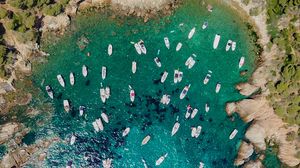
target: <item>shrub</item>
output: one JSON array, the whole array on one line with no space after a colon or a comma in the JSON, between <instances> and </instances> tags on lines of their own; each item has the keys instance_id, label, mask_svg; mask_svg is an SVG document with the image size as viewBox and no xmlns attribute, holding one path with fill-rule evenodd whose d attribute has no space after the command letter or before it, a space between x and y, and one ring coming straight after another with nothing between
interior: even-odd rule
<instances>
[{"instance_id":1,"label":"shrub","mask_svg":"<svg viewBox=\"0 0 300 168\"><path fill-rule=\"evenodd\" d=\"M7 10L1 7L0 8L0 19L2 19L6 17L7 15Z\"/></svg>"}]
</instances>

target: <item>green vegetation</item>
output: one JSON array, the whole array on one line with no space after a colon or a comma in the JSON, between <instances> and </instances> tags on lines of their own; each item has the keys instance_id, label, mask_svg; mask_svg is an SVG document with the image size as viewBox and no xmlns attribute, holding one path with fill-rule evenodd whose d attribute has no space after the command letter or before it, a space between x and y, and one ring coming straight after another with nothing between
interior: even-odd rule
<instances>
[{"instance_id":1,"label":"green vegetation","mask_svg":"<svg viewBox=\"0 0 300 168\"><path fill-rule=\"evenodd\" d=\"M288 123L293 124L300 124L300 99L299 94L300 90L300 53L299 55L300 47L300 32L299 27L296 27L295 22L300 17L295 15L300 6L300 0L267 0L268 30L271 37L271 43L277 45L278 47L285 54L279 54L280 62L278 66L279 72L280 77L278 81L270 81L268 85L270 92L269 98L274 108L276 113L281 117Z\"/></svg>"}]
</instances>

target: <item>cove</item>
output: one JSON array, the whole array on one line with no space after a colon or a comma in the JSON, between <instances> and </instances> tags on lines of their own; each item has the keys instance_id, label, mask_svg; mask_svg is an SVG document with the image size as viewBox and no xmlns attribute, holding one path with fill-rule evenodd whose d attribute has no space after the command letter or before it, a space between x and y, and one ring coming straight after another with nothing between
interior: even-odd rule
<instances>
[{"instance_id":1,"label":"cove","mask_svg":"<svg viewBox=\"0 0 300 168\"><path fill-rule=\"evenodd\" d=\"M239 145L247 126L237 115L232 118L227 117L225 110L225 102L234 101L244 98L234 89L235 84L247 80L254 68L254 60L253 45L250 39L247 28L241 19L223 4L215 3L213 13L209 12L197 0L187 0L169 16L163 16L153 19L146 23L134 17L112 17L112 12L90 13L77 17L72 24L72 30L54 44L47 43L45 47L50 55L46 64L36 65L32 79L35 85L44 91L45 103L51 103L54 109L51 117L47 118L48 122L40 131L35 131L35 137L59 136L62 140L53 144L48 151L44 167L65 167L70 160L77 167L99 167L105 158L113 158L113 167L143 167L142 158L149 167L154 167L156 159L168 152L168 155L160 167L198 167L200 161L204 163L206 167L233 167L234 158L236 157ZM101 112L105 112L110 120L109 124L104 123L104 131L95 133L92 124L95 119L100 118ZM142 38L147 48L147 55L138 55L130 41L138 42ZM111 88L111 96L104 105L101 101L99 91L102 84ZM194 119L185 119L186 108L189 105L200 110ZM82 35L89 39L89 43L83 51L79 49L76 43ZM175 68L183 71L183 78L180 83L174 84L173 75ZM195 59L196 63L192 69L187 68L184 63L192 53L196 55ZM235 51L225 51L226 43L230 38L238 43ZM191 127L202 125L202 131L198 138L191 138ZM178 116L181 125L177 133L171 138L171 130ZM192 84L185 99L179 100L180 91L188 84ZM130 104L128 84L135 89L136 97L134 103ZM164 105L159 102L163 94L171 95L171 101L169 105ZM52 101L44 90L46 85L51 85L55 93ZM71 103L71 111L67 114L63 108L63 99L68 99ZM60 73L65 77L66 87L62 88L55 77ZM212 49L215 34L221 34L219 46L216 50ZM203 80L209 69L213 72L207 85L203 85ZM78 107L83 104L86 108L86 117L79 116ZM89 70L89 75L85 79L81 73L81 68L85 64ZM75 85L71 86L68 79L70 71L75 74ZM107 66L107 76L104 81L101 77L101 66ZM159 82L163 71L168 71L169 75L163 84ZM131 71L131 61L137 61L137 71L134 75ZM233 140L229 140L229 135L235 128L239 130L238 134ZM145 145L141 147L141 142L146 135L151 135L151 140ZM245 56L245 65L239 70L238 65L241 56ZM126 127L130 126L131 130L127 137L122 137L122 132ZM188 39L188 34L193 27L197 27L193 38ZM109 44L113 44L113 54L108 57L107 48ZM77 136L74 146L69 144L69 140L72 134ZM164 37L168 37L170 41L170 49L165 48ZM163 67L157 67L153 59L159 57ZM222 85L220 92L215 94L215 87L219 81ZM204 112L205 103L210 103L210 112ZM240 71L248 69L248 75L240 77ZM179 42L183 43L180 51L176 52L175 48ZM208 21L208 27L202 31L202 23ZM91 56L85 56L89 52Z\"/></svg>"}]
</instances>

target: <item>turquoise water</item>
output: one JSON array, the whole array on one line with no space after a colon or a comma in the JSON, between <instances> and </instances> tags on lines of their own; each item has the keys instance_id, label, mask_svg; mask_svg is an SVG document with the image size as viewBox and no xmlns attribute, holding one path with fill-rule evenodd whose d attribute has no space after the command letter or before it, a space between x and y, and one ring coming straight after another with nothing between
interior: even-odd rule
<instances>
[{"instance_id":1,"label":"turquoise water","mask_svg":"<svg viewBox=\"0 0 300 168\"><path fill-rule=\"evenodd\" d=\"M149 167L155 167L155 162L162 154L169 153L167 157L160 167L198 167L200 161L204 163L206 167L233 167L233 162L247 126L236 116L232 118L227 117L225 110L225 102L234 101L242 98L234 88L235 84L248 79L239 76L238 62L241 56L245 56L246 62L242 70L248 69L251 74L254 66L254 56L246 28L241 19L224 6L216 4L212 13L207 12L205 8L198 1L188 0L170 16L160 17L145 23L138 19L130 17L119 17L112 19L110 12L95 14L89 14L77 17L72 26L72 31L67 34L55 44L48 44L47 49L50 54L47 64L39 65L35 68L33 83L44 91L45 85L51 85L55 92L54 100L46 99L44 103L50 103L54 106L54 110L45 127L33 133L26 139L59 136L63 141L53 144L48 151L44 167L63 167L71 160L76 167L101 167L103 158L113 158L113 167L143 167L142 157ZM106 124L103 132L95 133L91 123L100 116L102 110L109 116L110 122ZM111 96L104 105L101 101L99 95L100 83L111 88ZM142 38L147 48L147 55L138 55L130 41L136 42ZM187 104L200 110L194 119L184 119ZM84 51L80 51L76 43L83 34L91 41ZM235 52L225 52L225 46L228 39L234 39L237 43L237 48ZM187 69L184 64L187 58L193 54L197 54L196 63L192 69ZM173 84L173 71L179 68L183 73L182 83ZM202 125L202 132L197 139L191 137L191 127ZM176 135L171 138L170 133L178 115L181 125ZM171 101L169 105L163 105L158 102L164 93L171 95ZM213 50L212 45L214 37L217 32L221 35L221 41L217 50ZM188 84L192 85L185 99L180 100L179 95L183 87ZM64 112L62 103L64 99L69 99L73 109L68 113ZM132 86L136 93L135 103L130 104L128 85ZM62 74L66 80L66 87L62 88L56 80L56 74ZM203 85L203 79L209 70L213 70L212 77L207 85ZM170 73L164 85L159 82L161 74L166 70ZM78 111L80 105L87 106L86 117L80 117ZM75 74L76 82L74 86L70 86L68 78L71 71ZM81 65L87 65L89 72L88 77L84 78L81 73ZM101 79L101 66L107 66L107 76L106 80ZM162 63L162 67L158 68L153 60L156 56L160 49L159 57ZM137 74L131 74L131 61L137 61ZM235 127L240 131L233 140L227 139ZM78 138L73 146L69 145L69 140L73 132ZM164 45L163 37L169 38L172 47L168 50ZM109 43L113 44L113 56L107 56L107 47ZM141 142L146 135L151 135L151 139L148 144L141 146ZM128 126L132 129L127 137L122 137L122 131ZM223 85L219 94L215 94L215 86L218 81ZM192 39L188 40L188 32L196 26L196 32ZM183 44L182 49L176 53L175 48L179 41ZM207 114L203 108L207 101L210 105L210 110ZM209 25L207 29L201 30L203 21L208 21ZM90 57L85 56L87 52L91 53Z\"/></svg>"}]
</instances>

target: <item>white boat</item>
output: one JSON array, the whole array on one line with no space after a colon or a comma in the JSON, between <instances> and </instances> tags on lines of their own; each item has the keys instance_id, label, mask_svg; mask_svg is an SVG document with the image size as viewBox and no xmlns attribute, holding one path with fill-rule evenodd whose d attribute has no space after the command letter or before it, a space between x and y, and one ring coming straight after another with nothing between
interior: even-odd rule
<instances>
[{"instance_id":1,"label":"white boat","mask_svg":"<svg viewBox=\"0 0 300 168\"><path fill-rule=\"evenodd\" d=\"M192 127L192 129L191 136L197 138L198 138L201 132L202 128L201 126L196 126L198 127Z\"/></svg>"},{"instance_id":2,"label":"white boat","mask_svg":"<svg viewBox=\"0 0 300 168\"><path fill-rule=\"evenodd\" d=\"M130 96L131 103L132 102L134 102L135 96L135 92L129 84Z\"/></svg>"},{"instance_id":3,"label":"white boat","mask_svg":"<svg viewBox=\"0 0 300 168\"><path fill-rule=\"evenodd\" d=\"M176 51L179 51L181 49L182 45L183 44L179 42L176 47Z\"/></svg>"},{"instance_id":4,"label":"white boat","mask_svg":"<svg viewBox=\"0 0 300 168\"><path fill-rule=\"evenodd\" d=\"M144 41L142 40L141 39L138 43L142 53L145 54L146 54L147 51L145 45L144 46Z\"/></svg>"},{"instance_id":5,"label":"white boat","mask_svg":"<svg viewBox=\"0 0 300 168\"><path fill-rule=\"evenodd\" d=\"M156 161L156 166L158 166L163 162L166 157L167 157L168 153L166 153L166 154L162 156L157 160Z\"/></svg>"},{"instance_id":6,"label":"white boat","mask_svg":"<svg viewBox=\"0 0 300 168\"><path fill-rule=\"evenodd\" d=\"M134 46L136 50L136 51L140 56L142 52L140 47L138 43L135 43Z\"/></svg>"},{"instance_id":7,"label":"white boat","mask_svg":"<svg viewBox=\"0 0 300 168\"><path fill-rule=\"evenodd\" d=\"M148 168L148 167L144 159L142 159L142 160L144 167L144 168Z\"/></svg>"},{"instance_id":8,"label":"white boat","mask_svg":"<svg viewBox=\"0 0 300 168\"><path fill-rule=\"evenodd\" d=\"M180 82L182 81L183 73L182 71L178 71L178 77L177 81Z\"/></svg>"},{"instance_id":9,"label":"white boat","mask_svg":"<svg viewBox=\"0 0 300 168\"><path fill-rule=\"evenodd\" d=\"M218 47L220 39L220 35L218 34L216 34L214 40L213 44L213 48L216 49Z\"/></svg>"},{"instance_id":10,"label":"white boat","mask_svg":"<svg viewBox=\"0 0 300 168\"><path fill-rule=\"evenodd\" d=\"M108 55L111 56L112 54L112 52L113 48L111 44L109 44L108 47Z\"/></svg>"},{"instance_id":11,"label":"white boat","mask_svg":"<svg viewBox=\"0 0 300 168\"><path fill-rule=\"evenodd\" d=\"M70 145L73 145L74 144L76 140L76 136L72 135L70 139Z\"/></svg>"},{"instance_id":12,"label":"white boat","mask_svg":"<svg viewBox=\"0 0 300 168\"><path fill-rule=\"evenodd\" d=\"M102 66L102 79L104 80L106 78L106 74L107 70L106 72L106 67L104 66Z\"/></svg>"},{"instance_id":13,"label":"white boat","mask_svg":"<svg viewBox=\"0 0 300 168\"><path fill-rule=\"evenodd\" d=\"M100 88L100 97L103 103L107 102L106 101L106 96L107 98L106 93L106 92L104 88Z\"/></svg>"},{"instance_id":14,"label":"white boat","mask_svg":"<svg viewBox=\"0 0 300 168\"><path fill-rule=\"evenodd\" d=\"M124 137L128 135L130 131L130 128L128 127L123 131L122 136Z\"/></svg>"},{"instance_id":15,"label":"white boat","mask_svg":"<svg viewBox=\"0 0 300 168\"><path fill-rule=\"evenodd\" d=\"M73 86L75 83L75 78L73 72L71 72L69 76L70 80L70 84Z\"/></svg>"},{"instance_id":16,"label":"white boat","mask_svg":"<svg viewBox=\"0 0 300 168\"><path fill-rule=\"evenodd\" d=\"M170 95L165 95L167 94L163 95L160 101L162 104L168 105L170 101Z\"/></svg>"},{"instance_id":17,"label":"white boat","mask_svg":"<svg viewBox=\"0 0 300 168\"><path fill-rule=\"evenodd\" d=\"M229 51L229 50L232 45L232 40L228 40L228 42L227 42L225 50L228 51Z\"/></svg>"},{"instance_id":18,"label":"white boat","mask_svg":"<svg viewBox=\"0 0 300 168\"><path fill-rule=\"evenodd\" d=\"M185 63L185 64L188 68L189 69L190 69L194 66L195 62L196 61L192 58L194 57L189 57Z\"/></svg>"},{"instance_id":19,"label":"white boat","mask_svg":"<svg viewBox=\"0 0 300 168\"><path fill-rule=\"evenodd\" d=\"M110 88L108 87L106 87L105 90L106 99L108 99L110 96Z\"/></svg>"},{"instance_id":20,"label":"white boat","mask_svg":"<svg viewBox=\"0 0 300 168\"><path fill-rule=\"evenodd\" d=\"M180 123L177 121L174 125L172 129L171 136L174 136L177 132L180 126Z\"/></svg>"},{"instance_id":21,"label":"white boat","mask_svg":"<svg viewBox=\"0 0 300 168\"><path fill-rule=\"evenodd\" d=\"M190 85L186 85L182 91L180 95L180 99L183 99L186 95L191 85L189 84Z\"/></svg>"},{"instance_id":22,"label":"white boat","mask_svg":"<svg viewBox=\"0 0 300 168\"><path fill-rule=\"evenodd\" d=\"M209 70L203 81L204 84L206 85L209 81L210 80L212 71Z\"/></svg>"},{"instance_id":23,"label":"white boat","mask_svg":"<svg viewBox=\"0 0 300 168\"><path fill-rule=\"evenodd\" d=\"M102 164L103 168L111 168L112 160L113 159L108 158L104 160L102 160Z\"/></svg>"},{"instance_id":24,"label":"white boat","mask_svg":"<svg viewBox=\"0 0 300 168\"><path fill-rule=\"evenodd\" d=\"M195 32L196 28L194 26L190 31L188 35L188 39L191 39L193 36Z\"/></svg>"},{"instance_id":25,"label":"white boat","mask_svg":"<svg viewBox=\"0 0 300 168\"><path fill-rule=\"evenodd\" d=\"M158 67L161 67L161 63L159 58L157 56L156 58L155 56L154 61Z\"/></svg>"},{"instance_id":26,"label":"white boat","mask_svg":"<svg viewBox=\"0 0 300 168\"><path fill-rule=\"evenodd\" d=\"M239 61L239 68L240 68L244 65L245 59L245 57L241 57Z\"/></svg>"},{"instance_id":27,"label":"white boat","mask_svg":"<svg viewBox=\"0 0 300 168\"><path fill-rule=\"evenodd\" d=\"M190 107L192 106L188 105L187 108L185 116L186 119L190 117L192 108Z\"/></svg>"},{"instance_id":28,"label":"white boat","mask_svg":"<svg viewBox=\"0 0 300 168\"><path fill-rule=\"evenodd\" d=\"M230 140L234 138L238 132L237 128L236 130L235 128L231 133L229 137Z\"/></svg>"},{"instance_id":29,"label":"white boat","mask_svg":"<svg viewBox=\"0 0 300 168\"><path fill-rule=\"evenodd\" d=\"M65 83L63 78L62 75L58 74L60 75L57 75L58 82L59 82L62 87L65 87Z\"/></svg>"},{"instance_id":30,"label":"white boat","mask_svg":"<svg viewBox=\"0 0 300 168\"><path fill-rule=\"evenodd\" d=\"M219 92L221 88L221 84L219 83L217 83L215 91L216 93L220 93Z\"/></svg>"},{"instance_id":31,"label":"white boat","mask_svg":"<svg viewBox=\"0 0 300 168\"><path fill-rule=\"evenodd\" d=\"M70 105L68 100L63 100L64 109L67 113L68 112L70 111Z\"/></svg>"},{"instance_id":32,"label":"white boat","mask_svg":"<svg viewBox=\"0 0 300 168\"><path fill-rule=\"evenodd\" d=\"M210 108L207 102L205 105L205 110L207 113L210 109Z\"/></svg>"},{"instance_id":33,"label":"white boat","mask_svg":"<svg viewBox=\"0 0 300 168\"><path fill-rule=\"evenodd\" d=\"M149 136L151 135L147 135L142 141L141 146L147 144L149 141L151 137Z\"/></svg>"},{"instance_id":34,"label":"white boat","mask_svg":"<svg viewBox=\"0 0 300 168\"><path fill-rule=\"evenodd\" d=\"M52 100L53 98L53 92L52 88L48 85L47 84L46 88L45 88L48 95Z\"/></svg>"},{"instance_id":35,"label":"white boat","mask_svg":"<svg viewBox=\"0 0 300 168\"><path fill-rule=\"evenodd\" d=\"M88 74L88 70L86 65L83 65L82 68L82 73L85 78Z\"/></svg>"},{"instance_id":36,"label":"white boat","mask_svg":"<svg viewBox=\"0 0 300 168\"><path fill-rule=\"evenodd\" d=\"M204 163L200 162L199 167L200 168L204 168Z\"/></svg>"},{"instance_id":37,"label":"white boat","mask_svg":"<svg viewBox=\"0 0 300 168\"><path fill-rule=\"evenodd\" d=\"M169 50L170 47L170 43L168 37L164 37L164 41L165 45Z\"/></svg>"},{"instance_id":38,"label":"white boat","mask_svg":"<svg viewBox=\"0 0 300 168\"><path fill-rule=\"evenodd\" d=\"M191 119L193 119L196 115L198 111L199 110L195 108L195 110L194 108L191 114Z\"/></svg>"},{"instance_id":39,"label":"white boat","mask_svg":"<svg viewBox=\"0 0 300 168\"><path fill-rule=\"evenodd\" d=\"M208 25L208 22L204 22L202 26L202 29L206 29Z\"/></svg>"},{"instance_id":40,"label":"white boat","mask_svg":"<svg viewBox=\"0 0 300 168\"><path fill-rule=\"evenodd\" d=\"M134 60L132 63L132 73L135 74L136 73L137 65L136 67L137 64Z\"/></svg>"},{"instance_id":41,"label":"white boat","mask_svg":"<svg viewBox=\"0 0 300 168\"><path fill-rule=\"evenodd\" d=\"M197 131L196 127L191 127L191 136L194 137L196 136L196 131Z\"/></svg>"},{"instance_id":42,"label":"white boat","mask_svg":"<svg viewBox=\"0 0 300 168\"><path fill-rule=\"evenodd\" d=\"M166 71L165 70L161 78L161 83L164 83L168 75L168 72Z\"/></svg>"},{"instance_id":43,"label":"white boat","mask_svg":"<svg viewBox=\"0 0 300 168\"><path fill-rule=\"evenodd\" d=\"M98 127L100 130L101 131L105 130L104 129L103 124L101 120L102 119L96 119L96 123Z\"/></svg>"},{"instance_id":44,"label":"white boat","mask_svg":"<svg viewBox=\"0 0 300 168\"><path fill-rule=\"evenodd\" d=\"M95 120L92 124L94 128L95 131L98 132L99 132L99 128Z\"/></svg>"},{"instance_id":45,"label":"white boat","mask_svg":"<svg viewBox=\"0 0 300 168\"><path fill-rule=\"evenodd\" d=\"M83 106L79 106L79 116L82 116L85 110L85 107Z\"/></svg>"},{"instance_id":46,"label":"white boat","mask_svg":"<svg viewBox=\"0 0 300 168\"><path fill-rule=\"evenodd\" d=\"M174 70L174 83L177 83L178 81L179 74L179 70Z\"/></svg>"},{"instance_id":47,"label":"white boat","mask_svg":"<svg viewBox=\"0 0 300 168\"><path fill-rule=\"evenodd\" d=\"M106 123L109 123L109 121L108 117L106 113L102 112L101 115L102 120Z\"/></svg>"},{"instance_id":48,"label":"white boat","mask_svg":"<svg viewBox=\"0 0 300 168\"><path fill-rule=\"evenodd\" d=\"M232 49L231 47L232 51L235 51L236 47L236 42L233 41L232 44Z\"/></svg>"}]
</instances>

